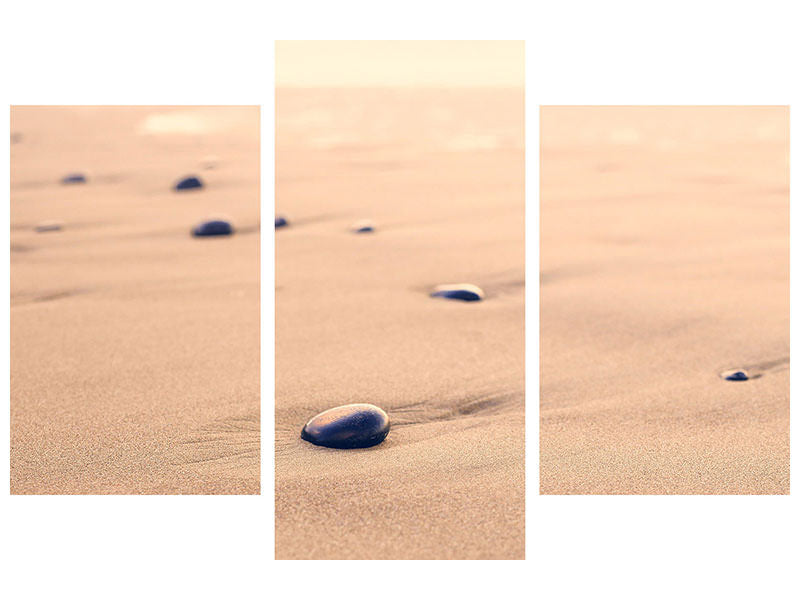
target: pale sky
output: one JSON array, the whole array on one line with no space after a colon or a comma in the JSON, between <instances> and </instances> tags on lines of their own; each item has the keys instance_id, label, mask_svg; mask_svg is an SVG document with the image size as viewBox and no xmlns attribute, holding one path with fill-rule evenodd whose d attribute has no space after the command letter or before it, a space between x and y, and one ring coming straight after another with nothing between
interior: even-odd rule
<instances>
[{"instance_id":1,"label":"pale sky","mask_svg":"<svg viewBox=\"0 0 800 600\"><path fill-rule=\"evenodd\" d=\"M484 86L524 86L524 42L520 41L277 41L276 46L276 85L281 86Z\"/></svg>"}]
</instances>

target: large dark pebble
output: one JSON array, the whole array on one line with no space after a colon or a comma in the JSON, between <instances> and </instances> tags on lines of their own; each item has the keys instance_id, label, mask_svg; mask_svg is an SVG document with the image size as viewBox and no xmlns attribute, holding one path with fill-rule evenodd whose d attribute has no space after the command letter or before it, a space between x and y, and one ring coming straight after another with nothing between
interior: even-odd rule
<instances>
[{"instance_id":1,"label":"large dark pebble","mask_svg":"<svg viewBox=\"0 0 800 600\"><path fill-rule=\"evenodd\" d=\"M301 433L301 438L313 444L333 448L345 449L370 447L381 443L386 437L390 428L389 416L382 409L370 404L360 403L345 405L327 410L314 417L306 423Z\"/></svg>"}]
</instances>

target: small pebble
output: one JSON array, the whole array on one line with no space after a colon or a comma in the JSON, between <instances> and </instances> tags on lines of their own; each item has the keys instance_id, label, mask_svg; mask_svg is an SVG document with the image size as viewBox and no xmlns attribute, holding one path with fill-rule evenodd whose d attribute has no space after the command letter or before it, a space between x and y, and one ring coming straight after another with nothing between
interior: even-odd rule
<instances>
[{"instance_id":1,"label":"small pebble","mask_svg":"<svg viewBox=\"0 0 800 600\"><path fill-rule=\"evenodd\" d=\"M731 381L746 381L750 378L747 372L743 370L733 370L724 372L720 375L726 380Z\"/></svg>"},{"instance_id":2,"label":"small pebble","mask_svg":"<svg viewBox=\"0 0 800 600\"><path fill-rule=\"evenodd\" d=\"M371 404L359 403L341 406L327 410L317 415L307 422L301 433L301 438L313 444L326 447L343 449L371 447L380 443L386 438L390 428L389 416L381 409Z\"/></svg>"},{"instance_id":3,"label":"small pebble","mask_svg":"<svg viewBox=\"0 0 800 600\"><path fill-rule=\"evenodd\" d=\"M233 234L233 228L228 221L220 219L205 221L195 226L192 230L192 235L196 237L217 236L225 236Z\"/></svg>"},{"instance_id":4,"label":"small pebble","mask_svg":"<svg viewBox=\"0 0 800 600\"><path fill-rule=\"evenodd\" d=\"M190 176L182 179L175 184L174 189L175 191L179 191L201 189L205 186L198 177L194 176Z\"/></svg>"},{"instance_id":5,"label":"small pebble","mask_svg":"<svg viewBox=\"0 0 800 600\"><path fill-rule=\"evenodd\" d=\"M210 170L216 168L219 162L219 158L214 155L207 155L201 159L200 163L202 168L206 170Z\"/></svg>"},{"instance_id":6,"label":"small pebble","mask_svg":"<svg viewBox=\"0 0 800 600\"><path fill-rule=\"evenodd\" d=\"M355 223L351 226L351 230L355 233L369 233L374 232L375 228L374 224L368 220L362 220Z\"/></svg>"},{"instance_id":7,"label":"small pebble","mask_svg":"<svg viewBox=\"0 0 800 600\"><path fill-rule=\"evenodd\" d=\"M64 176L61 180L61 184L79 184L86 183L87 179L85 175L80 173L74 173Z\"/></svg>"},{"instance_id":8,"label":"small pebble","mask_svg":"<svg viewBox=\"0 0 800 600\"><path fill-rule=\"evenodd\" d=\"M275 229L280 228L288 226L288 222L285 217L279 215L275 217Z\"/></svg>"},{"instance_id":9,"label":"small pebble","mask_svg":"<svg viewBox=\"0 0 800 600\"><path fill-rule=\"evenodd\" d=\"M443 284L435 287L430 297L441 297L450 299L454 299L471 302L483 300L485 296L484 292L477 286L470 284Z\"/></svg>"},{"instance_id":10,"label":"small pebble","mask_svg":"<svg viewBox=\"0 0 800 600\"><path fill-rule=\"evenodd\" d=\"M45 221L36 225L34 229L37 232L47 232L60 231L62 228L62 224L56 221Z\"/></svg>"}]
</instances>

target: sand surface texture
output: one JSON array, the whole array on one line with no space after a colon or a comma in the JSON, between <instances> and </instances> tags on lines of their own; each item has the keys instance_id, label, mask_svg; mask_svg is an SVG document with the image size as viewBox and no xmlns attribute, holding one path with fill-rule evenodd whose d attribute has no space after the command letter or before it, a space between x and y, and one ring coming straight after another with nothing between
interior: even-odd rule
<instances>
[{"instance_id":1,"label":"sand surface texture","mask_svg":"<svg viewBox=\"0 0 800 600\"><path fill-rule=\"evenodd\" d=\"M259 108L96 108L19 108L12 109L11 129L20 138L11 149L11 493L86 494L259 493L259 319ZM188 234L195 223L216 212L228 215L239 231L231 238L195 239ZM176 179L195 173L208 183L205 190L181 193L170 191ZM74 170L87 173L86 185L59 185L60 177ZM33 227L43 220L61 221L63 230L37 234Z\"/></svg>"},{"instance_id":2,"label":"sand surface texture","mask_svg":"<svg viewBox=\"0 0 800 600\"><path fill-rule=\"evenodd\" d=\"M277 91L277 209L292 225L276 232L276 556L280 559L517 559L524 556L524 224L523 97L521 89L288 89ZM310 445L298 436L306 420L325 409L354 402L373 403L387 411L393 426L385 442L369 449L337 450ZM471 303L428 297L429 290L439 283L471 282L485 289L486 301ZM364 217L375 221L374 234L352 234L348 226Z\"/></svg>"},{"instance_id":3,"label":"sand surface texture","mask_svg":"<svg viewBox=\"0 0 800 600\"><path fill-rule=\"evenodd\" d=\"M541 492L549 494L788 494L789 488L789 217L788 108L562 108L552 107L541 111ZM746 369L754 378L745 382L727 382L718 376L727 369Z\"/></svg>"}]
</instances>

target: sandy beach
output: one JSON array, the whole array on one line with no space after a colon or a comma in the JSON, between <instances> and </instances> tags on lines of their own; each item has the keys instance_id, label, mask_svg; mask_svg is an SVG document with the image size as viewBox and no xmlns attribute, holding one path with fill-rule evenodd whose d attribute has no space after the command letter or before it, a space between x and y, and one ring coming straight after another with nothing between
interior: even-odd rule
<instances>
[{"instance_id":1,"label":"sandy beach","mask_svg":"<svg viewBox=\"0 0 800 600\"><path fill-rule=\"evenodd\" d=\"M276 557L282 559L524 559L524 132L522 88L384 88L281 88L277 89L276 207L291 225L276 232ZM357 402L376 404L388 412L393 426L385 442L368 449L339 450L314 446L300 439L300 430L308 419L327 408ZM481 302L468 303L428 297L434 285L465 282L480 286L488 296ZM349 225L360 219L371 219L377 228L373 234L352 234Z\"/></svg>"},{"instance_id":2,"label":"sandy beach","mask_svg":"<svg viewBox=\"0 0 800 600\"><path fill-rule=\"evenodd\" d=\"M259 107L13 107L11 115L11 490L15 494L251 494L259 492L260 429ZM220 213L229 217L237 230L234 236L216 239L192 239L189 229L201 220ZM184 175L197 175L207 184L204 190L176 193L171 188ZM61 185L60 179L73 171L87 174L85 184ZM38 232L34 229L44 221L60 221L61 230Z\"/></svg>"},{"instance_id":3,"label":"sandy beach","mask_svg":"<svg viewBox=\"0 0 800 600\"><path fill-rule=\"evenodd\" d=\"M541 430L541 492L547 494L789 494L789 112L787 107L723 107L629 108L544 107L541 112L541 308L540 320ZM719 377L727 369L746 369L752 379L734 383Z\"/></svg>"}]
</instances>

